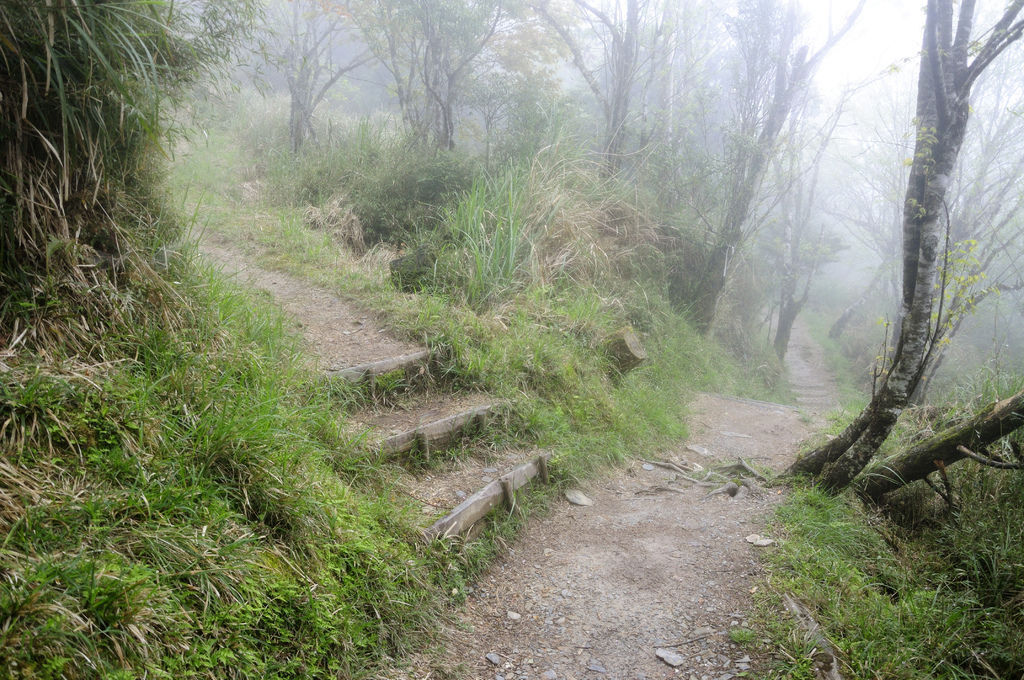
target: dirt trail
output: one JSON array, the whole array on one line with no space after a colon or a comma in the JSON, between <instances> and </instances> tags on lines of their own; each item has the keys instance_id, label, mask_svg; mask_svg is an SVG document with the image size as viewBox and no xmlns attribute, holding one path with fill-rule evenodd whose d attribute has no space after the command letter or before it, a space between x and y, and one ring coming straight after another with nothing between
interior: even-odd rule
<instances>
[{"instance_id":1,"label":"dirt trail","mask_svg":"<svg viewBox=\"0 0 1024 680\"><path fill-rule=\"evenodd\" d=\"M839 406L838 391L834 380L824 369L825 363L823 349L811 337L804 323L799 318L793 326L789 348L786 357L786 366L790 383L797 396L798 404L807 411L816 415L820 415Z\"/></svg>"},{"instance_id":2,"label":"dirt trail","mask_svg":"<svg viewBox=\"0 0 1024 680\"><path fill-rule=\"evenodd\" d=\"M403 677L428 677L440 667L464 677L494 680L566 680L586 678L728 680L745 671L762 671L767 661L737 644L729 633L745 627L760 569L758 551L773 548L753 546L746 537L764 532L766 520L783 492L758 486L734 497L689 482L672 470L638 461L608 478L591 482L583 490L594 503L586 507L560 502L547 517L533 519L512 547L475 583L456 629L447 636L445 656L424 661ZM395 339L374 315L290 276L255 268L232 248L205 243L202 251L229 271L269 293L297 321L324 369L332 370L414 351L416 347ZM692 406L690 441L656 457L660 460L708 468L741 460L779 471L790 463L797 442L809 434L807 420L796 408L713 395L700 395ZM455 504L477 480L488 481L501 465L526 454L504 452L402 483L414 497L424 498L426 513ZM802 408L816 415L836 404L835 388L822 369L822 356L802 325L795 326L787 367ZM431 405L452 396L428 394L410 401ZM378 408L365 422L383 428L376 420L397 417Z\"/></svg>"},{"instance_id":3,"label":"dirt trail","mask_svg":"<svg viewBox=\"0 0 1024 680\"><path fill-rule=\"evenodd\" d=\"M766 520L783 497L781 490L766 489L734 497L690 484L671 471L637 461L611 478L593 482L583 489L595 504L585 508L562 501L549 516L533 520L508 553L484 574L471 592L457 629L448 636L446 656L439 665L471 678L497 680L610 678L619 679L686 678L692 680L728 680L744 672L764 671L768 660L735 643L730 632L745 627L761 569L757 551L773 549L753 546L746 537L765 532ZM795 408L704 394L692 406L690 441L658 458L710 467L736 462L737 458L779 471L790 463L797 443L810 433L805 415ZM801 326L795 334L789 369L805 410L817 415L836 402L834 386L823 371L820 353ZM658 649L675 653L672 667L658 656Z\"/></svg>"},{"instance_id":4,"label":"dirt trail","mask_svg":"<svg viewBox=\"0 0 1024 680\"><path fill-rule=\"evenodd\" d=\"M312 355L318 357L320 370L335 371L380 359L413 353L422 348L393 337L383 323L372 313L325 290L283 273L265 270L253 265L240 253L232 247L206 240L201 245L201 252L228 273L237 276L239 280L271 294L274 299L297 324L306 340Z\"/></svg>"}]
</instances>

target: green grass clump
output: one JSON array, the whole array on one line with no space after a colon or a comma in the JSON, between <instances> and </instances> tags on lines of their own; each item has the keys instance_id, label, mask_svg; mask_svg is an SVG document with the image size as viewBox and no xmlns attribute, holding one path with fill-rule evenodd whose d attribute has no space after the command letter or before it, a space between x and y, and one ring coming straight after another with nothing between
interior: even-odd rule
<instances>
[{"instance_id":1,"label":"green grass clump","mask_svg":"<svg viewBox=\"0 0 1024 680\"><path fill-rule=\"evenodd\" d=\"M24 678L179 677L274 678L361 677L384 661L425 642L448 578L449 557L418 547L414 523L380 483L337 473L361 465L361 455L342 433L331 399L319 393L279 315L257 311L250 298L212 275L177 272L180 319L168 325L160 314L134 327L121 326L105 343L106 362L86 365L73 357L43 359L30 352L4 357L7 370L0 374L0 488L4 489L0 506L0 674Z\"/></svg>"},{"instance_id":2,"label":"green grass clump","mask_svg":"<svg viewBox=\"0 0 1024 680\"><path fill-rule=\"evenodd\" d=\"M813 490L798 490L778 512L780 546L771 557L770 593L761 601L764 610L777 610L773 593L790 592L809 605L842 657L845 677L913 679L936 678L1012 678L1024 674L1024 619L1020 615L1024 586L1024 513L1019 500L1024 492L1024 474L1001 475L972 467L960 473L958 487L964 507L953 517L910 532L879 516L865 513L852 499L832 497ZM775 620L769 628L775 644L783 646L791 660L773 673L787 677L803 677L811 651L795 641L802 639Z\"/></svg>"}]
</instances>

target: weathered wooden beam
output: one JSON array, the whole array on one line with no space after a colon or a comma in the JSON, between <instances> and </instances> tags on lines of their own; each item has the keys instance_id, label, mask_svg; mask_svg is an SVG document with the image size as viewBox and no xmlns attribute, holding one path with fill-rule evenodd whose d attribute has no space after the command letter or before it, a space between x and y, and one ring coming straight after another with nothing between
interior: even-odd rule
<instances>
[{"instance_id":1,"label":"weathered wooden beam","mask_svg":"<svg viewBox=\"0 0 1024 680\"><path fill-rule=\"evenodd\" d=\"M426 362L430 356L429 350L422 350L409 354L390 358L332 371L327 371L326 375L333 377L339 377L353 383L359 383L374 377L399 370L406 370Z\"/></svg>"},{"instance_id":2,"label":"weathered wooden beam","mask_svg":"<svg viewBox=\"0 0 1024 680\"><path fill-rule=\"evenodd\" d=\"M442 538L446 538L464 534L475 524L493 509L503 503L511 504L516 490L528 484L530 480L540 474L542 467L547 468L550 454L545 452L535 460L519 466L485 486L467 498L446 516L440 519L422 533L427 541Z\"/></svg>"},{"instance_id":3,"label":"weathered wooden beam","mask_svg":"<svg viewBox=\"0 0 1024 680\"><path fill-rule=\"evenodd\" d=\"M474 424L480 426L484 424L494 405L483 405L418 427L412 430L394 435L382 441L382 449L387 453L402 453L413 449L417 444L425 451L435 450L452 441L464 430L469 426Z\"/></svg>"}]
</instances>

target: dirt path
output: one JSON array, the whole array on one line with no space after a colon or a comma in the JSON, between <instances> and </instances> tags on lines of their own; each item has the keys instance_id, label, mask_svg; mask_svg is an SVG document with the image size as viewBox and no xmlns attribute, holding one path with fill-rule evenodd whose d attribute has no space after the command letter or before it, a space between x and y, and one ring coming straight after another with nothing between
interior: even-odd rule
<instances>
[{"instance_id":1,"label":"dirt path","mask_svg":"<svg viewBox=\"0 0 1024 680\"><path fill-rule=\"evenodd\" d=\"M743 672L763 670L766 660L739 646L760 568L758 550L746 537L765 532L765 522L783 492L757 486L733 497L689 482L672 470L638 461L609 478L593 481L583 489L594 505L578 506L562 501L547 518L534 518L512 548L483 575L470 594L456 630L447 637L445 657L431 660L405 677L431 677L430 668L454 671L457 676L493 680L565 680L586 678L728 680ZM391 337L384 325L367 311L292 277L251 266L237 250L207 242L202 251L252 285L267 291L298 323L324 369L330 370L412 351L416 348ZM741 460L778 471L790 463L797 442L809 434L806 416L794 408L704 394L692 406L690 441L656 457L687 467L695 464L706 469ZM836 404L835 389L822 370L822 356L801 325L794 328L788 371L803 410L816 415ZM428 513L453 504L475 483L499 472L494 462L483 460L416 479L407 484L415 497L424 497ZM378 409L366 418L367 426L379 425L375 419L401 417ZM418 399L427 407L444 396L427 393ZM416 398L401 407L413 410Z\"/></svg>"},{"instance_id":2,"label":"dirt path","mask_svg":"<svg viewBox=\"0 0 1024 680\"><path fill-rule=\"evenodd\" d=\"M372 313L325 290L283 273L265 270L251 264L242 253L232 247L207 239L201 245L201 252L227 273L235 275L240 281L269 293L274 299L296 323L307 342L312 356L318 357L320 370L335 371L380 359L414 353L421 348L393 337L384 324Z\"/></svg>"},{"instance_id":3,"label":"dirt path","mask_svg":"<svg viewBox=\"0 0 1024 680\"><path fill-rule=\"evenodd\" d=\"M595 504L585 508L562 501L548 517L533 520L514 546L482 577L470 595L457 629L447 639L447 655L440 665L468 677L495 680L569 680L582 678L728 680L742 673L764 671L767 661L734 642L742 638L761 569L757 551L746 537L764 532L767 517L783 498L782 491L768 489L733 497L688 483L673 472L638 461L611 478L594 482L583 489ZM692 406L690 441L660 458L710 467L742 460L779 471L790 463L797 443L810 433L806 415L793 408L704 394ZM833 385L823 371L820 352L802 327L795 334L789 369L806 413L817 415L837 402Z\"/></svg>"},{"instance_id":4,"label":"dirt path","mask_svg":"<svg viewBox=\"0 0 1024 680\"><path fill-rule=\"evenodd\" d=\"M786 366L790 383L797 396L797 403L809 413L820 415L839 406L838 392L834 379L824 370L825 362L823 349L811 337L806 325L798 318L793 327L789 347L786 357Z\"/></svg>"}]
</instances>

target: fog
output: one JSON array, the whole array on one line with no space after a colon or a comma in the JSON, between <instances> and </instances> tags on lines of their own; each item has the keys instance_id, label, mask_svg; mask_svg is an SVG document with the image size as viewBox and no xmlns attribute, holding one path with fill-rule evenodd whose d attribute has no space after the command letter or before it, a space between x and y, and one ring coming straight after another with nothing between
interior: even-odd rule
<instances>
[{"instance_id":1,"label":"fog","mask_svg":"<svg viewBox=\"0 0 1024 680\"><path fill-rule=\"evenodd\" d=\"M554 145L572 145L616 181L631 186L661 233L675 239L676 249L665 255L686 265L667 266L668 290L694 315L695 323L723 333L772 338L783 356L792 316L823 339L829 335L866 385L890 324L900 320L902 223L909 171L914 159L916 101L924 12L919 3L794 1L678 2L652 0L507 2L468 0L451 2L270 0L258 36L260 44L240 67L232 96L255 102L242 125L256 147L303 155L329 147L362 124L471 160L482 174L495 174ZM1024 181L1024 52L1012 44L989 67L973 89L970 121L942 215L945 240L938 286L934 345L928 384L951 390L987 370L1018 372L1024 367L1024 319L1021 312ZM980 2L975 39L985 39L1003 4ZM367 239L400 244L406 237L380 232Z\"/></svg>"}]
</instances>

